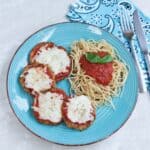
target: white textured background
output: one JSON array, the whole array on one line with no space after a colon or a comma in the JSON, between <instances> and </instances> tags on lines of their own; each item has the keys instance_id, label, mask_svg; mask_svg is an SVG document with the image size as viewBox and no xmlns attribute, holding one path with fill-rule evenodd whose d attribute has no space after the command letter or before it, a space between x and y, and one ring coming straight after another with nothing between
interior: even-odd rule
<instances>
[{"instance_id":1,"label":"white textured background","mask_svg":"<svg viewBox=\"0 0 150 150\"><path fill-rule=\"evenodd\" d=\"M31 133L21 125L12 112L8 103L6 92L6 76L9 62L14 53L20 44L31 34L37 30L45 26L58 22L67 21L65 14L67 13L68 7L74 0L11 0L0 0L0 149L3 150L67 150L79 150L77 149L84 150L135 150L150 150L150 98L147 94L143 94L139 95L138 101L135 109L132 115L124 126L116 133L108 139L98 143L86 146L78 147L72 147L62 146L47 142L38 138ZM150 16L150 6L148 0L133 0L136 5L142 9L146 14Z\"/></svg>"}]
</instances>

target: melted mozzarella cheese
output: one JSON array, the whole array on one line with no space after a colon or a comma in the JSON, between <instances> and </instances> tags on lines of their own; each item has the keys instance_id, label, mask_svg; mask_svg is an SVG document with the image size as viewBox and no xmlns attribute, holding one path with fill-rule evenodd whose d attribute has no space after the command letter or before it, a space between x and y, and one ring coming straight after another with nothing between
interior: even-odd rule
<instances>
[{"instance_id":1,"label":"melted mozzarella cheese","mask_svg":"<svg viewBox=\"0 0 150 150\"><path fill-rule=\"evenodd\" d=\"M63 96L59 94L55 93L48 92L44 94L40 93L38 100L39 104L39 107L35 107L35 105L33 108L35 112L36 110L39 114L41 119L48 120L49 120L56 123L60 121L61 121L62 117L61 108L63 100Z\"/></svg>"},{"instance_id":2,"label":"melted mozzarella cheese","mask_svg":"<svg viewBox=\"0 0 150 150\"><path fill-rule=\"evenodd\" d=\"M72 122L85 123L85 122L90 120L94 120L94 116L90 113L93 111L93 108L89 99L87 96L81 95L82 96L77 96L73 98L69 99L68 106L68 117Z\"/></svg>"},{"instance_id":3,"label":"melted mozzarella cheese","mask_svg":"<svg viewBox=\"0 0 150 150\"><path fill-rule=\"evenodd\" d=\"M67 65L68 67L70 64L70 60L67 54L64 50L62 50L55 46L52 48L50 48L46 49L45 46L43 47L41 47L39 54L34 57L33 59L38 62L42 64L46 64L49 65L49 66L55 74L57 74L61 72L66 72Z\"/></svg>"},{"instance_id":4,"label":"melted mozzarella cheese","mask_svg":"<svg viewBox=\"0 0 150 150\"><path fill-rule=\"evenodd\" d=\"M34 89L33 90L38 92L40 91L49 89L52 83L52 81L49 77L44 71L44 69L38 68L32 68L28 70L26 75L24 75L25 81L25 86L28 88Z\"/></svg>"}]
</instances>

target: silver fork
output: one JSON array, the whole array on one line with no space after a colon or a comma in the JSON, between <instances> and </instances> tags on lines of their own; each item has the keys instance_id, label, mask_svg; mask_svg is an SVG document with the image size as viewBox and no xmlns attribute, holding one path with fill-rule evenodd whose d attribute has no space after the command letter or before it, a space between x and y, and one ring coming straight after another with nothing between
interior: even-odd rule
<instances>
[{"instance_id":1,"label":"silver fork","mask_svg":"<svg viewBox=\"0 0 150 150\"><path fill-rule=\"evenodd\" d=\"M134 48L133 47L132 40L134 33L130 19L130 18L127 11L123 8L121 11L120 18L121 27L124 37L127 39L130 46L132 56L133 56L135 63L138 74L139 84L139 92L142 93L146 92L146 87L144 86L144 82L142 77L142 73L140 67L140 65L137 60Z\"/></svg>"}]
</instances>

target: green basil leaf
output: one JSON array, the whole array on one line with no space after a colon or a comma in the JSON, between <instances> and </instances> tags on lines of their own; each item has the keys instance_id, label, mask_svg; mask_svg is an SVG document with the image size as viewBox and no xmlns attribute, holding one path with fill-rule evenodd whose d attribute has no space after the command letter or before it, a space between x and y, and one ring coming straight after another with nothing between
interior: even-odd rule
<instances>
[{"instance_id":1,"label":"green basil leaf","mask_svg":"<svg viewBox=\"0 0 150 150\"><path fill-rule=\"evenodd\" d=\"M92 63L99 63L104 64L105 63L112 62L113 59L111 55L109 54L103 57L98 56L97 54L92 53L88 53L85 55L87 60Z\"/></svg>"}]
</instances>

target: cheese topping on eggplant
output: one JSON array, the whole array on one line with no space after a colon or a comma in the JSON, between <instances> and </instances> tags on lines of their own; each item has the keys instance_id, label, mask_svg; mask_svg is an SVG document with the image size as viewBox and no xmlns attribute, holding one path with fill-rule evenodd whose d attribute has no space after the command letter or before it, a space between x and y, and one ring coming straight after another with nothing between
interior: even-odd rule
<instances>
[{"instance_id":1,"label":"cheese topping on eggplant","mask_svg":"<svg viewBox=\"0 0 150 150\"><path fill-rule=\"evenodd\" d=\"M68 117L72 122L85 123L86 121L90 121L94 120L94 116L90 113L93 111L93 106L92 108L91 102L87 96L81 95L82 96L77 96L70 99L69 100L68 104L67 102L68 110Z\"/></svg>"},{"instance_id":2,"label":"cheese topping on eggplant","mask_svg":"<svg viewBox=\"0 0 150 150\"><path fill-rule=\"evenodd\" d=\"M47 64L52 70L55 74L61 73L62 72L66 72L67 67L71 66L70 65L70 60L68 54L67 56L67 52L55 46L51 48L47 48L47 50L45 46L44 46L40 48L40 50L37 55L34 56L33 60L34 60L39 63L43 64Z\"/></svg>"},{"instance_id":3,"label":"cheese topping on eggplant","mask_svg":"<svg viewBox=\"0 0 150 150\"><path fill-rule=\"evenodd\" d=\"M31 68L26 72L25 72L23 76L24 76L25 80L25 86L28 88L34 89L33 90L38 92L41 91L46 90L50 88L53 81L53 80L49 78L49 77L44 71L44 69L39 67L39 68L37 67L35 68Z\"/></svg>"},{"instance_id":4,"label":"cheese topping on eggplant","mask_svg":"<svg viewBox=\"0 0 150 150\"><path fill-rule=\"evenodd\" d=\"M38 107L34 106L33 107L34 111L38 112L39 114L40 119L49 120L55 123L59 122L60 120L61 122L62 116L61 109L63 101L63 95L55 93L47 92L45 93L40 93L38 99L38 105L39 105Z\"/></svg>"}]
</instances>

